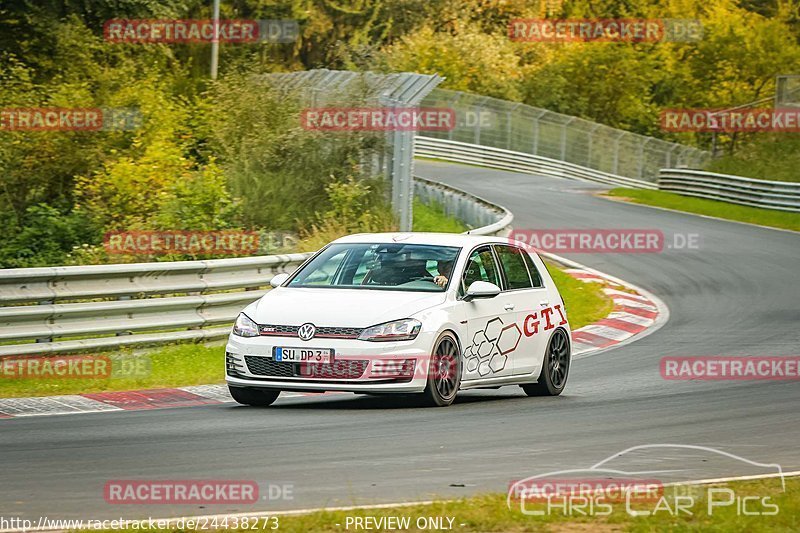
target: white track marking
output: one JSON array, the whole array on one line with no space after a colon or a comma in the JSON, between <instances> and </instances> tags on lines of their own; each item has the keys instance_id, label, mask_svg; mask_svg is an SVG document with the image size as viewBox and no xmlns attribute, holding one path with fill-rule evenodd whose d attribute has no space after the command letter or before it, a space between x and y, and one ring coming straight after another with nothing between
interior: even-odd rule
<instances>
[{"instance_id":1,"label":"white track marking","mask_svg":"<svg viewBox=\"0 0 800 533\"><path fill-rule=\"evenodd\" d=\"M611 288L604 288L603 291L606 294L612 297L617 296L621 297L624 299L633 299L637 300L641 302L650 304L650 302L643 296L626 292Z\"/></svg>"},{"instance_id":2,"label":"white track marking","mask_svg":"<svg viewBox=\"0 0 800 533\"><path fill-rule=\"evenodd\" d=\"M60 396L0 399L0 412L15 417L56 415L106 411L118 411L123 410L118 407L110 405L78 395L64 395Z\"/></svg>"},{"instance_id":3,"label":"white track marking","mask_svg":"<svg viewBox=\"0 0 800 533\"><path fill-rule=\"evenodd\" d=\"M607 318L612 319L618 320L633 324L647 327L652 325L655 321L654 319L643 317L629 313L621 311L616 311L609 314Z\"/></svg>"}]
</instances>

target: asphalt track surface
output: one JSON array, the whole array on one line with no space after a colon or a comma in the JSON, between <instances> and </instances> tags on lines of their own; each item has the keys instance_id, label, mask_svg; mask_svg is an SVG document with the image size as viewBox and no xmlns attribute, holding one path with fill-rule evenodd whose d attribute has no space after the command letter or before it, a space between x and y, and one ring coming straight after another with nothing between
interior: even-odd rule
<instances>
[{"instance_id":1,"label":"asphalt track surface","mask_svg":"<svg viewBox=\"0 0 800 533\"><path fill-rule=\"evenodd\" d=\"M700 250L645 254L575 254L566 256L645 288L661 298L671 310L667 325L640 341L574 362L565 394L556 398L525 398L518 387L461 393L455 405L445 409L408 408L402 399L344 395L280 399L273 407L262 409L225 405L146 411L0 420L0 516L98 518L165 517L419 500L507 490L510 481L559 469L588 467L631 446L647 444L689 444L716 448L760 463L779 463L784 471L800 470L800 382L680 382L662 380L658 366L662 356L723 355L797 355L800 351L800 235L614 202L593 195L604 188L593 184L462 166L417 162L416 174L451 184L505 206L515 214L515 228L637 228L662 230L669 240L674 233L700 235ZM237 479L294 486L293 498L242 506L109 505L103 500L103 486L109 479ZM651 473L662 480L695 479L774 472L709 452L663 447L624 455L613 462L616 469Z\"/></svg>"}]
</instances>

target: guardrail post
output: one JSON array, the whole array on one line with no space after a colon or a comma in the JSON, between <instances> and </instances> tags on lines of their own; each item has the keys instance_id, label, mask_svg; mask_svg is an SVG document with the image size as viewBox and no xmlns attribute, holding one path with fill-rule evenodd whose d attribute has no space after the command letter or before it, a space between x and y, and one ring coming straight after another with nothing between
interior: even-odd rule
<instances>
[{"instance_id":1,"label":"guardrail post","mask_svg":"<svg viewBox=\"0 0 800 533\"><path fill-rule=\"evenodd\" d=\"M474 137L474 144L480 144L480 128L477 122L474 126L473 139ZM480 106L476 106L476 111L477 116L480 116L481 110L482 109Z\"/></svg>"},{"instance_id":2,"label":"guardrail post","mask_svg":"<svg viewBox=\"0 0 800 533\"><path fill-rule=\"evenodd\" d=\"M455 110L455 105L462 97L463 93L459 92L451 101L448 101L448 105L451 109ZM457 123L456 126L448 131L447 135L449 140L453 140L454 131L458 127ZM466 122L466 115L464 119Z\"/></svg>"},{"instance_id":3,"label":"guardrail post","mask_svg":"<svg viewBox=\"0 0 800 533\"><path fill-rule=\"evenodd\" d=\"M644 147L652 140L648 138L648 139L643 142L640 141L638 152L638 163L637 178L642 179L644 171Z\"/></svg>"},{"instance_id":4,"label":"guardrail post","mask_svg":"<svg viewBox=\"0 0 800 533\"><path fill-rule=\"evenodd\" d=\"M588 144L586 165L587 167L594 168L591 163L592 157L593 141L595 132L600 126L600 124L595 124L589 132L588 137Z\"/></svg>"},{"instance_id":5,"label":"guardrail post","mask_svg":"<svg viewBox=\"0 0 800 533\"><path fill-rule=\"evenodd\" d=\"M614 142L613 162L612 167L612 174L619 174L619 161L620 141L622 137L627 133L622 131L617 137Z\"/></svg>"},{"instance_id":6,"label":"guardrail post","mask_svg":"<svg viewBox=\"0 0 800 533\"><path fill-rule=\"evenodd\" d=\"M567 135L568 127L577 117L571 117L568 121L562 124L561 139L561 160L566 162Z\"/></svg>"},{"instance_id":7,"label":"guardrail post","mask_svg":"<svg viewBox=\"0 0 800 533\"><path fill-rule=\"evenodd\" d=\"M511 109L507 111L506 116L507 114L506 135L506 148L511 151L512 147L512 128L511 123L513 112L522 104L516 103Z\"/></svg>"},{"instance_id":8,"label":"guardrail post","mask_svg":"<svg viewBox=\"0 0 800 533\"><path fill-rule=\"evenodd\" d=\"M539 134L539 130L540 118L545 115L546 111L541 109L538 114L533 118L532 125L532 155L538 155Z\"/></svg>"},{"instance_id":9,"label":"guardrail post","mask_svg":"<svg viewBox=\"0 0 800 533\"><path fill-rule=\"evenodd\" d=\"M671 168L672 164L672 152L678 148L677 146L672 146L666 153L666 162L665 167L667 168Z\"/></svg>"}]
</instances>

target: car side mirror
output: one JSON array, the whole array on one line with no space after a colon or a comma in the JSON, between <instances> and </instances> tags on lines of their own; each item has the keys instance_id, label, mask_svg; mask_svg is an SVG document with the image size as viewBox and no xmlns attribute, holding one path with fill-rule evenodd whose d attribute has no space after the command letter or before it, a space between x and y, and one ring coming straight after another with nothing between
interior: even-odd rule
<instances>
[{"instance_id":1,"label":"car side mirror","mask_svg":"<svg viewBox=\"0 0 800 533\"><path fill-rule=\"evenodd\" d=\"M465 301L469 301L480 298L492 298L500 294L501 290L498 286L492 283L483 281L475 281L469 286L463 299Z\"/></svg>"},{"instance_id":2,"label":"car side mirror","mask_svg":"<svg viewBox=\"0 0 800 533\"><path fill-rule=\"evenodd\" d=\"M280 273L272 277L270 281L270 285L275 288L281 285L289 278L289 274L285 273Z\"/></svg>"}]
</instances>

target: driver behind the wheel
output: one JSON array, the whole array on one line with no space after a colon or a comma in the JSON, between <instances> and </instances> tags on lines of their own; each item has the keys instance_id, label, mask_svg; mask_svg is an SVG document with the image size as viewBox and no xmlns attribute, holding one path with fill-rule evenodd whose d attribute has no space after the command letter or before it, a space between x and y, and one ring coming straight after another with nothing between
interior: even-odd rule
<instances>
[{"instance_id":1,"label":"driver behind the wheel","mask_svg":"<svg viewBox=\"0 0 800 533\"><path fill-rule=\"evenodd\" d=\"M434 283L441 287L445 287L447 285L449 277L451 276L454 264L454 260L438 260L437 263L437 267L438 275L434 277Z\"/></svg>"},{"instance_id":2,"label":"driver behind the wheel","mask_svg":"<svg viewBox=\"0 0 800 533\"><path fill-rule=\"evenodd\" d=\"M393 257L383 256L379 256L379 262L377 266L369 271L362 282L362 284L375 284L387 286L395 286L426 278L430 279L431 275L425 267L426 262L423 260L412 260L405 256L397 256Z\"/></svg>"}]
</instances>

